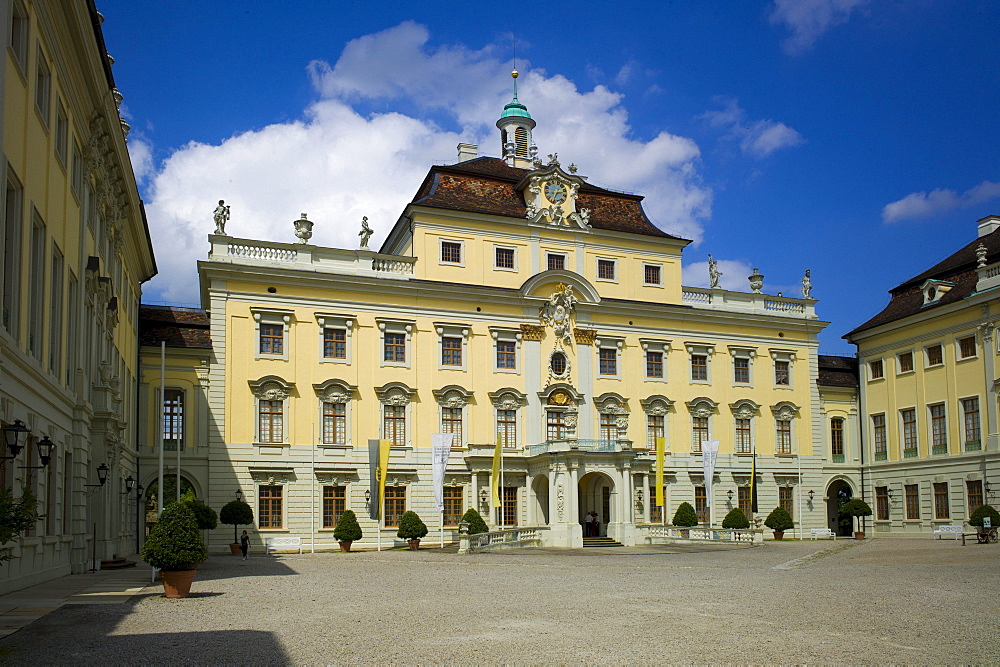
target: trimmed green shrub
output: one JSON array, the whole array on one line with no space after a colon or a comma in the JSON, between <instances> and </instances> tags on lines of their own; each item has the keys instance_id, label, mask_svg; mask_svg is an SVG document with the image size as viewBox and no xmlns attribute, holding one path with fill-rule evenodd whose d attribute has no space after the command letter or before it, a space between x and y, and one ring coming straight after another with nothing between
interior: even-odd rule
<instances>
[{"instance_id":1,"label":"trimmed green shrub","mask_svg":"<svg viewBox=\"0 0 1000 667\"><path fill-rule=\"evenodd\" d=\"M744 529L749 528L750 524L742 509L738 507L734 507L726 516L723 521L722 528L737 529Z\"/></svg>"},{"instance_id":2,"label":"trimmed green shrub","mask_svg":"<svg viewBox=\"0 0 1000 667\"><path fill-rule=\"evenodd\" d=\"M214 510L204 503L197 499L181 500L190 507L194 514L199 530L211 530L216 528L218 524L218 515Z\"/></svg>"},{"instance_id":3,"label":"trimmed green shrub","mask_svg":"<svg viewBox=\"0 0 1000 667\"><path fill-rule=\"evenodd\" d=\"M764 521L764 525L776 532L783 532L794 528L794 523L791 517L785 509L779 506L771 511Z\"/></svg>"},{"instance_id":4,"label":"trimmed green shrub","mask_svg":"<svg viewBox=\"0 0 1000 667\"><path fill-rule=\"evenodd\" d=\"M38 501L27 486L23 488L20 498L15 497L11 488L0 487L0 546L20 539L28 529L32 528L41 516L37 511ZM11 551L7 550L0 555L0 562L12 559Z\"/></svg>"},{"instance_id":5,"label":"trimmed green shrub","mask_svg":"<svg viewBox=\"0 0 1000 667\"><path fill-rule=\"evenodd\" d=\"M352 510L347 509L339 519L333 533L334 538L338 541L343 542L353 542L361 539L362 533L355 514Z\"/></svg>"},{"instance_id":6,"label":"trimmed green shrub","mask_svg":"<svg viewBox=\"0 0 1000 667\"><path fill-rule=\"evenodd\" d=\"M226 504L220 511L219 519L223 524L234 525L234 538L233 543L238 543L239 539L237 533L239 525L249 525L253 523L254 517L253 511L249 504L241 500L233 500Z\"/></svg>"},{"instance_id":7,"label":"trimmed green shrub","mask_svg":"<svg viewBox=\"0 0 1000 667\"><path fill-rule=\"evenodd\" d=\"M462 518L468 525L468 535L489 532L488 526L475 508L469 508L465 513Z\"/></svg>"},{"instance_id":8,"label":"trimmed green shrub","mask_svg":"<svg viewBox=\"0 0 1000 667\"><path fill-rule=\"evenodd\" d=\"M207 551L201 539L193 511L184 503L175 502L166 507L160 515L149 536L143 545L141 553L143 560L154 567L167 571L190 570L207 558Z\"/></svg>"},{"instance_id":9,"label":"trimmed green shrub","mask_svg":"<svg viewBox=\"0 0 1000 667\"><path fill-rule=\"evenodd\" d=\"M859 519L858 527L860 525L860 517L872 516L872 509L865 501L859 498L853 498L840 506L840 514L857 518Z\"/></svg>"},{"instance_id":10,"label":"trimmed green shrub","mask_svg":"<svg viewBox=\"0 0 1000 667\"><path fill-rule=\"evenodd\" d=\"M428 530L425 524L415 512L411 511L407 511L401 517L397 532L397 536L402 539L410 540L415 539L420 539L427 535Z\"/></svg>"},{"instance_id":11,"label":"trimmed green shrub","mask_svg":"<svg viewBox=\"0 0 1000 667\"><path fill-rule=\"evenodd\" d=\"M671 524L675 526L687 527L696 526L699 522L697 514L692 505L684 501L676 511Z\"/></svg>"},{"instance_id":12,"label":"trimmed green shrub","mask_svg":"<svg viewBox=\"0 0 1000 667\"><path fill-rule=\"evenodd\" d=\"M1000 527L1000 513L990 505L982 505L973 512L968 522L970 526L983 527L983 518L989 516L991 519L991 527Z\"/></svg>"}]
</instances>

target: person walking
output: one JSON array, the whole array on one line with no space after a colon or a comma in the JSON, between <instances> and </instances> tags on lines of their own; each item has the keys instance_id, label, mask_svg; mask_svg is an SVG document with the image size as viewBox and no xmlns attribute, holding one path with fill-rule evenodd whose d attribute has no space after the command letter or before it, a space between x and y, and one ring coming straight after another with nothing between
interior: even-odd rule
<instances>
[{"instance_id":1,"label":"person walking","mask_svg":"<svg viewBox=\"0 0 1000 667\"><path fill-rule=\"evenodd\" d=\"M591 537L593 533L593 513L588 511L585 517L585 529L584 533L585 537Z\"/></svg>"},{"instance_id":2,"label":"person walking","mask_svg":"<svg viewBox=\"0 0 1000 667\"><path fill-rule=\"evenodd\" d=\"M242 533L240 540L240 547L242 554L242 560L247 561L250 544L248 533L245 529Z\"/></svg>"}]
</instances>

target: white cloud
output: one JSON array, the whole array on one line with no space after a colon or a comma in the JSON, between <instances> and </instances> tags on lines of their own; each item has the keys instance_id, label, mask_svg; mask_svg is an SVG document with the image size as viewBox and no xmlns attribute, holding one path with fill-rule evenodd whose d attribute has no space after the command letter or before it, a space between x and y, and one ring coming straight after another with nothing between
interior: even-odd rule
<instances>
[{"instance_id":1,"label":"white cloud","mask_svg":"<svg viewBox=\"0 0 1000 667\"><path fill-rule=\"evenodd\" d=\"M377 249L433 163L456 160L458 142L480 143L482 154L499 155L500 147L495 121L511 93L508 64L492 54L492 46L476 51L457 45L429 48L427 28L408 21L391 29L352 40L334 65L314 60L307 69L321 98L306 109L302 120L275 124L233 136L218 145L192 143L175 151L150 180L152 193L147 208L160 274L148 287L155 300L190 303L198 301L198 282L192 279L196 261L207 254L206 235L214 229L211 213L220 198L233 207L227 233L243 238L294 241L291 222L303 211L315 222L313 244L356 248L361 216L367 215L375 232L371 245ZM652 220L668 231L698 241L711 206L711 192L700 184L698 170L699 149L692 140L663 132L648 140L633 139L621 95L601 86L582 92L567 78L524 67L518 83L519 96L539 124L533 134L541 155L558 151L563 165L575 161L594 184L646 193L645 209ZM394 100L414 112L362 115L357 109L370 100L391 108ZM444 122L456 124L451 130L440 127Z\"/></svg>"},{"instance_id":2,"label":"white cloud","mask_svg":"<svg viewBox=\"0 0 1000 667\"><path fill-rule=\"evenodd\" d=\"M791 55L799 55L809 50L820 36L831 28L847 22L855 9L867 4L870 0L775 0L769 18L771 24L783 24L791 31L791 35L783 42L784 51Z\"/></svg>"},{"instance_id":3,"label":"white cloud","mask_svg":"<svg viewBox=\"0 0 1000 667\"><path fill-rule=\"evenodd\" d=\"M975 206L1000 196L1000 182L983 181L982 183L958 195L954 190L936 189L930 192L915 192L885 206L882 212L883 222L888 223L925 218L946 213L953 210Z\"/></svg>"},{"instance_id":4,"label":"white cloud","mask_svg":"<svg viewBox=\"0 0 1000 667\"><path fill-rule=\"evenodd\" d=\"M717 260L720 273L720 287L727 290L746 292L750 291L748 278L753 270L749 263L739 260ZM706 261L682 265L682 283L686 286L707 288L710 284L708 262Z\"/></svg>"},{"instance_id":5,"label":"white cloud","mask_svg":"<svg viewBox=\"0 0 1000 667\"><path fill-rule=\"evenodd\" d=\"M154 171L152 152L152 146L146 137L133 131L127 140L127 147L136 181L140 187L144 184L146 180Z\"/></svg>"},{"instance_id":6,"label":"white cloud","mask_svg":"<svg viewBox=\"0 0 1000 667\"><path fill-rule=\"evenodd\" d=\"M743 154L758 158L766 157L778 150L797 146L805 143L805 139L795 130L784 123L767 119L752 121L747 119L745 110L739 106L737 99L724 99L725 109L704 112L700 117L707 120L711 126L726 130L726 138L738 140Z\"/></svg>"}]
</instances>

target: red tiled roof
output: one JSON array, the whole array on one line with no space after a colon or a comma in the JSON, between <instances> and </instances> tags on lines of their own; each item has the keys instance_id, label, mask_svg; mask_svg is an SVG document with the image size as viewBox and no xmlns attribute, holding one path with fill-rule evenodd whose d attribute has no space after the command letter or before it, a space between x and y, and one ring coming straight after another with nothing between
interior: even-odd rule
<instances>
[{"instance_id":1,"label":"red tiled roof","mask_svg":"<svg viewBox=\"0 0 1000 667\"><path fill-rule=\"evenodd\" d=\"M841 387L859 387L857 358L851 357L824 355L818 355L818 378L817 383L822 386Z\"/></svg>"},{"instance_id":2,"label":"red tiled roof","mask_svg":"<svg viewBox=\"0 0 1000 667\"><path fill-rule=\"evenodd\" d=\"M199 309L162 306L140 305L139 318L139 341L141 346L159 346L163 340L168 347L183 348L212 349L209 320L206 311Z\"/></svg>"}]
</instances>

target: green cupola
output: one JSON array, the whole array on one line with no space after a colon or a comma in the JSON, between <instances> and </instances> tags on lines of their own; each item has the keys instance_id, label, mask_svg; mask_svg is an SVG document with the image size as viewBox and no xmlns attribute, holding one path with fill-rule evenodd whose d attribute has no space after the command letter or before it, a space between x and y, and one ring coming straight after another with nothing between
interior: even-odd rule
<instances>
[{"instance_id":1,"label":"green cupola","mask_svg":"<svg viewBox=\"0 0 1000 667\"><path fill-rule=\"evenodd\" d=\"M506 105L496 125L501 132L501 139L503 158L508 165L523 168L531 168L533 160L537 154L537 148L534 144L531 133L536 124L528 112L527 107L518 100L516 82L519 73L515 69L511 75L514 80L514 90L512 100Z\"/></svg>"}]
</instances>

